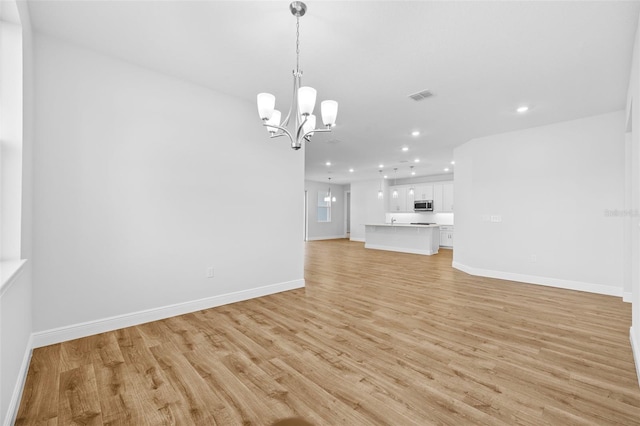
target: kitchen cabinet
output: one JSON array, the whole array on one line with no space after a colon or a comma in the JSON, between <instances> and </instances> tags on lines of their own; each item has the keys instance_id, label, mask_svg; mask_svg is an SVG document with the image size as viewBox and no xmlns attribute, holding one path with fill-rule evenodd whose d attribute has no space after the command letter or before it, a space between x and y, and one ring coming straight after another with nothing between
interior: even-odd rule
<instances>
[{"instance_id":1,"label":"kitchen cabinet","mask_svg":"<svg viewBox=\"0 0 640 426\"><path fill-rule=\"evenodd\" d=\"M389 212L407 212L407 196L408 188L403 186L393 186L389 188ZM395 190L397 193L397 197L393 196ZM411 212L413 209L413 201L411 204Z\"/></svg>"},{"instance_id":2,"label":"kitchen cabinet","mask_svg":"<svg viewBox=\"0 0 640 426\"><path fill-rule=\"evenodd\" d=\"M443 184L443 212L454 212L454 188L453 183Z\"/></svg>"},{"instance_id":3,"label":"kitchen cabinet","mask_svg":"<svg viewBox=\"0 0 640 426\"><path fill-rule=\"evenodd\" d=\"M434 184L434 212L453 212L453 183L449 182L444 183L438 183Z\"/></svg>"},{"instance_id":4,"label":"kitchen cabinet","mask_svg":"<svg viewBox=\"0 0 640 426\"><path fill-rule=\"evenodd\" d=\"M414 200L434 200L434 212L453 212L453 182L440 182L432 184L422 184L398 185L390 186L388 190L388 211L392 213L414 213ZM393 198L394 191L397 191L397 197ZM413 194L409 193L411 188L414 189Z\"/></svg>"},{"instance_id":5,"label":"kitchen cabinet","mask_svg":"<svg viewBox=\"0 0 640 426\"><path fill-rule=\"evenodd\" d=\"M407 212L409 212L413 213L414 211L414 207L415 195L416 191L415 190L415 186L411 185L409 185L406 189L406 204Z\"/></svg>"},{"instance_id":6,"label":"kitchen cabinet","mask_svg":"<svg viewBox=\"0 0 640 426\"><path fill-rule=\"evenodd\" d=\"M453 248L454 230L454 226L442 225L440 227L440 247Z\"/></svg>"},{"instance_id":7,"label":"kitchen cabinet","mask_svg":"<svg viewBox=\"0 0 640 426\"><path fill-rule=\"evenodd\" d=\"M434 185L426 185L422 184L415 186L415 190L414 199L417 200L434 200Z\"/></svg>"}]
</instances>

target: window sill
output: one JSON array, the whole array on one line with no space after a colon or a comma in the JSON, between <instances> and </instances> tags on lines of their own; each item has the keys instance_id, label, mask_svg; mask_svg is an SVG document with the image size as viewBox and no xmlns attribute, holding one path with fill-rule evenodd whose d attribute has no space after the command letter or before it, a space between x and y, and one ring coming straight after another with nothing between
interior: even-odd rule
<instances>
[{"instance_id":1,"label":"window sill","mask_svg":"<svg viewBox=\"0 0 640 426\"><path fill-rule=\"evenodd\" d=\"M25 258L20 260L16 260L0 261L0 297L9 289L11 285L15 280L15 278L19 275L27 261Z\"/></svg>"}]
</instances>

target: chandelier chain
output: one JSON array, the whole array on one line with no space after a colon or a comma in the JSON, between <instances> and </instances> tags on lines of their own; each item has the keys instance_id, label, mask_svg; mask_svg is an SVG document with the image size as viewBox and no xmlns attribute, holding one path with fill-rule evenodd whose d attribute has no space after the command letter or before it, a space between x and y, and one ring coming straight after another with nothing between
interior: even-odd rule
<instances>
[{"instance_id":1,"label":"chandelier chain","mask_svg":"<svg viewBox=\"0 0 640 426\"><path fill-rule=\"evenodd\" d=\"M299 72L299 51L300 53L299 46L299 18L300 17L296 16L296 72Z\"/></svg>"}]
</instances>

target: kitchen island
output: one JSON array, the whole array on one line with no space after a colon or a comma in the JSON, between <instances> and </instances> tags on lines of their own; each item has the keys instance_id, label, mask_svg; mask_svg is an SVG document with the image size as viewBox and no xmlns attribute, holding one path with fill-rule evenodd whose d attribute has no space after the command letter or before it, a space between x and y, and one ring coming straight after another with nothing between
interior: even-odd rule
<instances>
[{"instance_id":1,"label":"kitchen island","mask_svg":"<svg viewBox=\"0 0 640 426\"><path fill-rule=\"evenodd\" d=\"M435 224L413 224L384 223L380 224L365 224L365 248L393 251L427 255L438 254L440 234L439 225Z\"/></svg>"}]
</instances>

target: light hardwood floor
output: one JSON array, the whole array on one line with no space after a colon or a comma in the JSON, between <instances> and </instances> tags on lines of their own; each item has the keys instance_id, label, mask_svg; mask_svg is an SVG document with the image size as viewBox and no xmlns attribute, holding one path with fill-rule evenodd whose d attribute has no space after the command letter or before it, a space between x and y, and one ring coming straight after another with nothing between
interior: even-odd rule
<instances>
[{"instance_id":1,"label":"light hardwood floor","mask_svg":"<svg viewBox=\"0 0 640 426\"><path fill-rule=\"evenodd\" d=\"M33 356L16 424L147 425L268 425L281 418L300 416L315 425L446 425L640 424L640 392L629 342L630 306L618 298L471 276L451 268L451 250L431 257L363 249L363 243L335 240L306 243L306 288L198 312L37 349Z\"/></svg>"}]
</instances>

